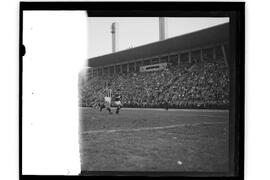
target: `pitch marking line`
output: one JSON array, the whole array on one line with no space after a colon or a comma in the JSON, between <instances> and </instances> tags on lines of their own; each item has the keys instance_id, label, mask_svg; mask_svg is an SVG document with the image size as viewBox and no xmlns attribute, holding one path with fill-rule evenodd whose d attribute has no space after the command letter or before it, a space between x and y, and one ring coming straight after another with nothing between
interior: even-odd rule
<instances>
[{"instance_id":1,"label":"pitch marking line","mask_svg":"<svg viewBox=\"0 0 270 180\"><path fill-rule=\"evenodd\" d=\"M222 124L226 124L226 122L203 122L205 123L200 123L184 124L172 125L168 126L154 127L139 128L131 129L122 129L106 130L92 130L83 132L80 134L89 134L104 133L108 133L123 132L142 131L153 130L157 130L168 129L178 127L191 126L208 125Z\"/></svg>"},{"instance_id":2,"label":"pitch marking line","mask_svg":"<svg viewBox=\"0 0 270 180\"><path fill-rule=\"evenodd\" d=\"M165 108L121 108L121 110L129 110L133 111L133 110L137 111L135 110L153 111L163 111L168 112L172 111L189 112L229 112L229 110L227 109L170 109L166 110ZM85 110L95 109L96 108L86 107L79 107L80 109ZM117 109L114 107L112 107L112 109Z\"/></svg>"},{"instance_id":3,"label":"pitch marking line","mask_svg":"<svg viewBox=\"0 0 270 180\"><path fill-rule=\"evenodd\" d=\"M140 110L151 111L149 110L154 111L160 111L171 112L169 111L174 112L229 112L229 110L225 109L170 109L166 110L165 108L122 108L122 110Z\"/></svg>"}]
</instances>

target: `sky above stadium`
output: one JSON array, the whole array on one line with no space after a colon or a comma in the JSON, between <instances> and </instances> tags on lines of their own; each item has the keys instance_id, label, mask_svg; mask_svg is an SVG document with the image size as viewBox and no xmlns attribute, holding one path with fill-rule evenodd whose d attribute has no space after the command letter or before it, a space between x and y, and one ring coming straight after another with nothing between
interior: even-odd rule
<instances>
[{"instance_id":1,"label":"sky above stadium","mask_svg":"<svg viewBox=\"0 0 270 180\"><path fill-rule=\"evenodd\" d=\"M158 17L121 17L123 18L115 17L91 17L87 19L88 23L88 56L89 58L111 53L112 51L112 47L111 24L114 22L118 22L119 26L119 46L118 51L124 50L129 48L151 43L159 40L159 21ZM229 22L229 18L225 17L213 18L205 17L195 18L167 18L168 33L167 38L171 38L177 36L192 32L209 27Z\"/></svg>"}]
</instances>

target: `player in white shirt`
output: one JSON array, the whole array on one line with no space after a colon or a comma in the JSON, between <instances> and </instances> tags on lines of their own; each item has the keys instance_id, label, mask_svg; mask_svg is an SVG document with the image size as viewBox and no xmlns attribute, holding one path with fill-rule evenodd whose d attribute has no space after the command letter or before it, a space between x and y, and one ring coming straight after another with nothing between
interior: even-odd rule
<instances>
[{"instance_id":1,"label":"player in white shirt","mask_svg":"<svg viewBox=\"0 0 270 180\"><path fill-rule=\"evenodd\" d=\"M112 91L111 89L107 87L104 91L105 95L104 99L104 103L100 103L99 105L100 109L100 113L104 107L105 108L106 108L110 114L112 114L111 109L112 92Z\"/></svg>"}]
</instances>

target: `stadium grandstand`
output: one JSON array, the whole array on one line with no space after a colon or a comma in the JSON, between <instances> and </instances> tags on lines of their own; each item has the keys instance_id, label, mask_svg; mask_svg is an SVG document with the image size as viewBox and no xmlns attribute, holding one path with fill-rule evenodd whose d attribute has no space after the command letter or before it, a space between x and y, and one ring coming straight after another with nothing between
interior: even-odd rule
<instances>
[{"instance_id":1,"label":"stadium grandstand","mask_svg":"<svg viewBox=\"0 0 270 180\"><path fill-rule=\"evenodd\" d=\"M229 69L230 59L228 58L229 34L229 23L219 25L201 30L137 47L101 56L88 59L87 80L80 85L80 106L85 107L96 106L102 97L101 92L109 83L112 91L120 90L123 98L122 101L124 107L171 108L220 108L225 109L229 107Z\"/></svg>"}]
</instances>

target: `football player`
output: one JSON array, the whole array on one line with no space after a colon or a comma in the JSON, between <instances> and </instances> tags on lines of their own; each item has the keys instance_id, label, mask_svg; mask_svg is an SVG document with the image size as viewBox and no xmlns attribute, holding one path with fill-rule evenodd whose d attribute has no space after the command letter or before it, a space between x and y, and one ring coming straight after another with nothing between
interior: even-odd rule
<instances>
[{"instance_id":1,"label":"football player","mask_svg":"<svg viewBox=\"0 0 270 180\"><path fill-rule=\"evenodd\" d=\"M111 109L111 102L112 90L110 88L106 88L104 91L105 95L104 100L104 102L99 104L100 110L101 113L102 109L106 108L110 114L112 114Z\"/></svg>"},{"instance_id":2,"label":"football player","mask_svg":"<svg viewBox=\"0 0 270 180\"><path fill-rule=\"evenodd\" d=\"M118 90L114 97L115 102L114 102L117 108L116 110L116 114L119 114L119 112L122 106L121 101L121 96L119 92L119 90Z\"/></svg>"}]
</instances>

